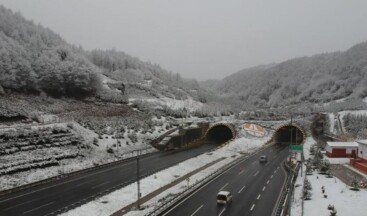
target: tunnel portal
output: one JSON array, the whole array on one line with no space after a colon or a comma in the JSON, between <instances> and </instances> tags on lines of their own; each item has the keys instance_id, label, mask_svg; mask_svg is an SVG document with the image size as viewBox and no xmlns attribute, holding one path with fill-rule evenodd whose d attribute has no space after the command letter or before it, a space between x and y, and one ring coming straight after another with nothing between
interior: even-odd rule
<instances>
[{"instance_id":1,"label":"tunnel portal","mask_svg":"<svg viewBox=\"0 0 367 216\"><path fill-rule=\"evenodd\" d=\"M236 137L236 133L235 130L232 125L226 124L222 123L224 124L219 123L212 126L208 129L205 136L207 141L212 142L215 144L222 144L235 138Z\"/></svg>"},{"instance_id":2,"label":"tunnel portal","mask_svg":"<svg viewBox=\"0 0 367 216\"><path fill-rule=\"evenodd\" d=\"M292 144L295 145L300 145L304 142L306 137L304 131L300 126L292 124L294 125L284 125L280 127L274 132L273 137L274 142L276 143L288 145Z\"/></svg>"}]
</instances>

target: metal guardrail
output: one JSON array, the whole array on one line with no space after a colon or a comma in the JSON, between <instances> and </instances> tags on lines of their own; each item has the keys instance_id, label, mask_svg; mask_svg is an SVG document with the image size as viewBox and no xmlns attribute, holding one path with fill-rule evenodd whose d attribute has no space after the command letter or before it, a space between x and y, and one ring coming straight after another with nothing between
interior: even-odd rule
<instances>
[{"instance_id":1,"label":"metal guardrail","mask_svg":"<svg viewBox=\"0 0 367 216\"><path fill-rule=\"evenodd\" d=\"M290 167L288 165L285 161L284 163L284 167L285 165L286 171L291 175L288 175L286 185L283 189L281 197L278 202L277 205L276 211L274 215L277 216L284 216L288 214L289 208L290 199L294 189L294 184L297 178L299 169L302 164L298 162L294 170Z\"/></svg>"},{"instance_id":2,"label":"metal guardrail","mask_svg":"<svg viewBox=\"0 0 367 216\"><path fill-rule=\"evenodd\" d=\"M210 174L200 181L190 186L186 189L173 197L170 199L164 202L148 213L144 215L147 216L156 216L166 211L170 208L175 204L196 190L204 186L212 180L214 179L225 171L239 163L248 159L248 158L271 145L267 145L262 147L248 155L245 155L238 158L230 163L227 164Z\"/></svg>"},{"instance_id":3,"label":"metal guardrail","mask_svg":"<svg viewBox=\"0 0 367 216\"><path fill-rule=\"evenodd\" d=\"M68 173L62 174L55 176L39 181L13 188L1 191L0 192L0 197L4 195L23 190L34 187L51 182L57 181L70 177L84 173L90 172L90 171L99 169L112 166L121 163L134 159L139 155L133 156L135 151L137 155L139 153L137 152L142 152L146 151L145 155L153 153L154 152L149 152L147 151L154 148L149 147L147 148L134 150L128 153L128 154L132 153L132 156L124 159L115 161L108 163L80 170Z\"/></svg>"}]
</instances>

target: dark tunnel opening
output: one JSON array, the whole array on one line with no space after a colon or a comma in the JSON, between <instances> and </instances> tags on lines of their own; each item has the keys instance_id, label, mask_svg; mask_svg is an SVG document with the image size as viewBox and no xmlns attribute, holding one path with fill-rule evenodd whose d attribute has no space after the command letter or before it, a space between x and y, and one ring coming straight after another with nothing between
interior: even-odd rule
<instances>
[{"instance_id":1,"label":"dark tunnel opening","mask_svg":"<svg viewBox=\"0 0 367 216\"><path fill-rule=\"evenodd\" d=\"M231 128L225 125L216 125L212 127L211 127L207 133L206 138L206 140L215 144L222 144L234 138L235 138Z\"/></svg>"},{"instance_id":2,"label":"dark tunnel opening","mask_svg":"<svg viewBox=\"0 0 367 216\"><path fill-rule=\"evenodd\" d=\"M288 125L280 128L276 131L275 132L274 137L274 141L275 143L291 145L289 144L298 145L299 145L303 143L304 141L304 136L303 132L297 127Z\"/></svg>"}]
</instances>

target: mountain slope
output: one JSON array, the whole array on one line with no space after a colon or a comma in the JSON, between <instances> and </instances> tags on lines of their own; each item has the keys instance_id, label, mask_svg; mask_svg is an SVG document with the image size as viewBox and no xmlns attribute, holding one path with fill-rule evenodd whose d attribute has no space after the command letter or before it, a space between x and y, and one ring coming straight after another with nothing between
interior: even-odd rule
<instances>
[{"instance_id":1,"label":"mountain slope","mask_svg":"<svg viewBox=\"0 0 367 216\"><path fill-rule=\"evenodd\" d=\"M367 96L367 42L355 45L345 52L341 52L322 54L309 57L305 57L288 60L279 64L247 69L227 77L216 86L215 90L222 95L237 98L245 103L249 103L258 106L276 106L282 104L293 104L307 102L326 102L342 98L351 97L363 98Z\"/></svg>"}]
</instances>

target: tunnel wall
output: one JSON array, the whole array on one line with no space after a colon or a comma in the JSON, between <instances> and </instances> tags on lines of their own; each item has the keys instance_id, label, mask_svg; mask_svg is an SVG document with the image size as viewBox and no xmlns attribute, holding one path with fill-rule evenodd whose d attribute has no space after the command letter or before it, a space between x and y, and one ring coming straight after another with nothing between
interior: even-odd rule
<instances>
[{"instance_id":1,"label":"tunnel wall","mask_svg":"<svg viewBox=\"0 0 367 216\"><path fill-rule=\"evenodd\" d=\"M211 125L207 130L204 136L207 139L211 138L209 136L211 132L212 131L218 129L218 127L223 127L227 128L230 132L231 133L230 137L227 141L233 140L237 135L237 133L235 129L234 125L226 123L218 123Z\"/></svg>"},{"instance_id":2,"label":"tunnel wall","mask_svg":"<svg viewBox=\"0 0 367 216\"><path fill-rule=\"evenodd\" d=\"M277 139L279 135L279 133L282 133L281 129L282 130L283 130L288 127L292 127L296 128L296 130L300 131L299 137L300 136L302 137L302 141L299 143L296 144L300 144L300 145L304 143L306 139L306 133L303 127L298 125L299 124L291 123L293 124L288 123L290 124L285 124L280 126L273 132L272 137L273 142L279 141ZM292 139L293 141L293 136ZM297 140L296 141L297 143Z\"/></svg>"}]
</instances>

